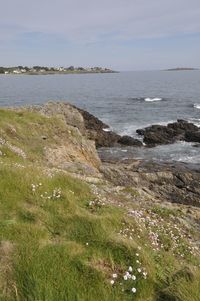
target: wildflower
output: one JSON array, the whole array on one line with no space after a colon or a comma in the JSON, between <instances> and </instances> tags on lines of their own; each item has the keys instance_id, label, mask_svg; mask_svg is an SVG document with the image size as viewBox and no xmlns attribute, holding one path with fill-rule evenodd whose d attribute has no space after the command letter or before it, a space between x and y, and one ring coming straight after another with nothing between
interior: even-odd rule
<instances>
[{"instance_id":1,"label":"wildflower","mask_svg":"<svg viewBox=\"0 0 200 301\"><path fill-rule=\"evenodd\" d=\"M88 246L89 244L87 241L86 245Z\"/></svg>"},{"instance_id":2,"label":"wildflower","mask_svg":"<svg viewBox=\"0 0 200 301\"><path fill-rule=\"evenodd\" d=\"M136 293L136 288L133 287L131 290L133 293Z\"/></svg>"},{"instance_id":3,"label":"wildflower","mask_svg":"<svg viewBox=\"0 0 200 301\"><path fill-rule=\"evenodd\" d=\"M143 272L144 279L146 279L147 275L147 272Z\"/></svg>"},{"instance_id":4,"label":"wildflower","mask_svg":"<svg viewBox=\"0 0 200 301\"><path fill-rule=\"evenodd\" d=\"M134 275L132 275L132 280L136 280L136 276Z\"/></svg>"},{"instance_id":5,"label":"wildflower","mask_svg":"<svg viewBox=\"0 0 200 301\"><path fill-rule=\"evenodd\" d=\"M136 270L140 273L141 273L141 269L139 268Z\"/></svg>"},{"instance_id":6,"label":"wildflower","mask_svg":"<svg viewBox=\"0 0 200 301\"><path fill-rule=\"evenodd\" d=\"M112 276L113 278L117 278L117 274L115 272Z\"/></svg>"},{"instance_id":7,"label":"wildflower","mask_svg":"<svg viewBox=\"0 0 200 301\"><path fill-rule=\"evenodd\" d=\"M110 281L111 285L112 285L116 282L113 280Z\"/></svg>"},{"instance_id":8,"label":"wildflower","mask_svg":"<svg viewBox=\"0 0 200 301\"><path fill-rule=\"evenodd\" d=\"M123 277L125 281L129 279L128 278L127 275L124 275Z\"/></svg>"},{"instance_id":9,"label":"wildflower","mask_svg":"<svg viewBox=\"0 0 200 301\"><path fill-rule=\"evenodd\" d=\"M139 255L137 252L136 254L137 258Z\"/></svg>"},{"instance_id":10,"label":"wildflower","mask_svg":"<svg viewBox=\"0 0 200 301\"><path fill-rule=\"evenodd\" d=\"M128 271L131 272L133 271L133 268L130 266L129 265Z\"/></svg>"}]
</instances>

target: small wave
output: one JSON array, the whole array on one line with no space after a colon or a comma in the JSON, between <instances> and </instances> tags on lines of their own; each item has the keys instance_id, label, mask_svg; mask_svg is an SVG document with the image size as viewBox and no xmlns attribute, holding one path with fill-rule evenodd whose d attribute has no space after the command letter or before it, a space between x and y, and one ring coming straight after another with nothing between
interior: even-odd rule
<instances>
[{"instance_id":1,"label":"small wave","mask_svg":"<svg viewBox=\"0 0 200 301\"><path fill-rule=\"evenodd\" d=\"M111 129L109 128L103 128L103 131L106 132L111 132Z\"/></svg>"},{"instance_id":2,"label":"small wave","mask_svg":"<svg viewBox=\"0 0 200 301\"><path fill-rule=\"evenodd\" d=\"M194 104L193 107L197 109L200 109L200 104Z\"/></svg>"},{"instance_id":3,"label":"small wave","mask_svg":"<svg viewBox=\"0 0 200 301\"><path fill-rule=\"evenodd\" d=\"M129 98L134 101L140 101L138 102L142 101L143 103L143 101L148 102L154 102L158 101L167 100L160 97L156 97L152 98L148 97L132 97L134 98Z\"/></svg>"},{"instance_id":4,"label":"small wave","mask_svg":"<svg viewBox=\"0 0 200 301\"><path fill-rule=\"evenodd\" d=\"M192 123L198 127L200 127L200 119L196 118L189 118L188 121Z\"/></svg>"},{"instance_id":5,"label":"small wave","mask_svg":"<svg viewBox=\"0 0 200 301\"><path fill-rule=\"evenodd\" d=\"M154 98L145 98L144 100L147 102L152 102L161 101L162 99L163 98L156 97Z\"/></svg>"}]
</instances>

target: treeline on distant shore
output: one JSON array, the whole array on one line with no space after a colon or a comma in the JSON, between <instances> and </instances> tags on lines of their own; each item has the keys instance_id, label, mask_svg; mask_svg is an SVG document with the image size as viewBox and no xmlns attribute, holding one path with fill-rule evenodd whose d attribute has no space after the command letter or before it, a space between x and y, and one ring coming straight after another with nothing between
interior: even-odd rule
<instances>
[{"instance_id":1,"label":"treeline on distant shore","mask_svg":"<svg viewBox=\"0 0 200 301\"><path fill-rule=\"evenodd\" d=\"M87 68L70 66L68 67L55 67L35 66L31 67L23 66L18 66L16 67L0 67L0 74L14 74L33 73L57 73L62 72L60 73L69 72L114 72L113 70L106 68L99 67L95 67Z\"/></svg>"}]
</instances>

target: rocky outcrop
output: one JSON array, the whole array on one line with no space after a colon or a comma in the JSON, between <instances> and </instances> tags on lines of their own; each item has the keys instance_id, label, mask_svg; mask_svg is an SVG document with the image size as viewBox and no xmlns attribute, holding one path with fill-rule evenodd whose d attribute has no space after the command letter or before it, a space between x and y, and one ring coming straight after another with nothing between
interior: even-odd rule
<instances>
[{"instance_id":1,"label":"rocky outcrop","mask_svg":"<svg viewBox=\"0 0 200 301\"><path fill-rule=\"evenodd\" d=\"M78 128L79 131L84 135L86 131L85 124L83 116L79 112L77 108L68 103L58 102L48 102L47 104L40 106L33 106L29 108L29 109L33 111L37 111L46 116L58 116L65 121L66 124L73 127Z\"/></svg>"},{"instance_id":2,"label":"rocky outcrop","mask_svg":"<svg viewBox=\"0 0 200 301\"><path fill-rule=\"evenodd\" d=\"M142 146L141 142L129 136L121 136L109 131L108 126L92 115L69 104L59 103L49 103L43 106L31 107L29 110L40 114L27 115L27 109L17 108L16 111L19 112L26 122L31 123L30 133L28 143L26 147L27 152L24 160L29 160L29 153L33 152L34 156L30 159L39 158L47 163L47 167L54 167L74 173L94 177L103 178L110 181L115 185L124 187L136 187L146 193L147 198L155 200L164 201L192 206L200 207L200 168L196 165L196 169L185 164L176 164L148 162L143 161L125 160L121 162L101 162L97 153L96 146L130 145L137 146ZM177 139L194 140L198 142L199 133L199 129L194 125L182 120L178 120L177 122L164 126L155 125L145 129L138 130L138 133L144 135L151 145L158 143L168 143ZM39 154L34 152L34 144L41 147ZM17 139L24 136L18 128L17 133ZM10 130L3 133L5 134L13 136Z\"/></svg>"},{"instance_id":3,"label":"rocky outcrop","mask_svg":"<svg viewBox=\"0 0 200 301\"><path fill-rule=\"evenodd\" d=\"M138 129L136 132L140 135L144 136L143 140L146 145L149 146L153 146L163 144L170 144L176 142L174 141L182 140L195 142L199 142L199 140L195 137L199 136L195 134L199 131L199 128L193 124L188 122L184 120L177 120L177 122L171 123L170 122L167 126L159 125L153 125L149 127L142 129Z\"/></svg>"},{"instance_id":4,"label":"rocky outcrop","mask_svg":"<svg viewBox=\"0 0 200 301\"><path fill-rule=\"evenodd\" d=\"M84 120L84 124L87 132L87 137L90 139L95 141L96 145L96 147L111 147L119 145L134 146L142 146L142 142L137 139L135 139L129 136L121 136L110 130L108 125L104 123L96 117L84 110L77 108L77 109L81 114Z\"/></svg>"},{"instance_id":5,"label":"rocky outcrop","mask_svg":"<svg viewBox=\"0 0 200 301\"><path fill-rule=\"evenodd\" d=\"M57 167L65 170L87 175L99 175L99 169L101 162L97 153L95 143L93 140L88 139L84 119L80 112L73 106L67 103L57 102L48 102L47 104L40 106L34 106L26 108L25 109L48 117L50 124L48 129L48 123L44 126L38 127L38 132L45 145L43 152L49 166L53 167ZM18 108L17 111L22 110L22 108Z\"/></svg>"},{"instance_id":6,"label":"rocky outcrop","mask_svg":"<svg viewBox=\"0 0 200 301\"><path fill-rule=\"evenodd\" d=\"M192 167L185 164L176 164L148 162L131 160L127 162L107 163L105 163L101 169L106 179L119 186L132 187L136 187L146 192L149 198L163 202L167 201L173 203L182 204L190 206L200 207L200 172L197 166L195 171Z\"/></svg>"},{"instance_id":7,"label":"rocky outcrop","mask_svg":"<svg viewBox=\"0 0 200 301\"><path fill-rule=\"evenodd\" d=\"M200 131L194 131L196 132L192 131L187 131L185 134L185 141L190 142L196 142L200 143Z\"/></svg>"},{"instance_id":8,"label":"rocky outcrop","mask_svg":"<svg viewBox=\"0 0 200 301\"><path fill-rule=\"evenodd\" d=\"M68 103L58 102L49 102L42 106L34 106L28 109L34 111L38 111L42 114L46 116L58 116L64 120L66 124L74 127L78 129L82 135L86 136L87 139L94 141L97 148L102 147L111 147L119 145L138 146L142 146L142 143L137 139L135 139L129 136L121 136L114 132L110 130L108 125L104 123L96 117L88 112L75 106Z\"/></svg>"},{"instance_id":9,"label":"rocky outcrop","mask_svg":"<svg viewBox=\"0 0 200 301\"><path fill-rule=\"evenodd\" d=\"M141 141L132 137L128 136L124 135L126 136L121 136L123 137L119 138L118 143L122 145L131 146L141 146L144 144Z\"/></svg>"}]
</instances>

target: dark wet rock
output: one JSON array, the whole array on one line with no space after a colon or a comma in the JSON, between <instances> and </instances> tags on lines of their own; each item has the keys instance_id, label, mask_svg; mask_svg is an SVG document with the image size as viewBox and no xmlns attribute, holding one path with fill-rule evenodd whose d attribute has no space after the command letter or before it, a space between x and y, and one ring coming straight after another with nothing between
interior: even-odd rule
<instances>
[{"instance_id":1,"label":"dark wet rock","mask_svg":"<svg viewBox=\"0 0 200 301\"><path fill-rule=\"evenodd\" d=\"M116 185L130 187L136 187L141 189L147 191L148 195L154 198L173 203L200 207L200 168L194 169L185 164L180 164L160 163L139 161L137 162L129 163L119 162L114 164L110 163L103 163L102 172L106 179L112 182Z\"/></svg>"},{"instance_id":2,"label":"dark wet rock","mask_svg":"<svg viewBox=\"0 0 200 301\"><path fill-rule=\"evenodd\" d=\"M143 146L142 142L129 136L121 136L112 131L109 130L109 126L108 125L104 123L96 117L84 110L77 108L80 113L82 114L84 121L85 127L87 131L87 137L90 139L95 141L96 145L96 147L110 147L117 146L118 144L122 145L131 146Z\"/></svg>"},{"instance_id":3,"label":"dark wet rock","mask_svg":"<svg viewBox=\"0 0 200 301\"><path fill-rule=\"evenodd\" d=\"M132 137L128 136L124 135L126 136L122 136L118 141L118 143L123 145L130 146L141 146L143 145L141 141Z\"/></svg>"},{"instance_id":4,"label":"dark wet rock","mask_svg":"<svg viewBox=\"0 0 200 301\"><path fill-rule=\"evenodd\" d=\"M104 123L96 117L88 112L79 108L76 108L81 114L83 116L85 127L88 130L103 131L101 130L106 129L110 127L108 125Z\"/></svg>"},{"instance_id":5,"label":"dark wet rock","mask_svg":"<svg viewBox=\"0 0 200 301\"><path fill-rule=\"evenodd\" d=\"M145 144L152 146L162 144L167 144L174 143L176 139L175 138L173 134L173 131L166 129L158 129L160 130L152 131L145 132L143 141L144 141Z\"/></svg>"},{"instance_id":6,"label":"dark wet rock","mask_svg":"<svg viewBox=\"0 0 200 301\"><path fill-rule=\"evenodd\" d=\"M98 131L94 130L88 130L87 133L87 137L92 140L94 140L97 148L102 147L109 147L116 146L117 144L118 139L119 141L120 136L113 132L107 132L99 130Z\"/></svg>"},{"instance_id":7,"label":"dark wet rock","mask_svg":"<svg viewBox=\"0 0 200 301\"><path fill-rule=\"evenodd\" d=\"M109 127L108 125L104 123L96 117L88 112L84 110L77 108L77 109L81 114L84 120L84 124L87 132L87 137L90 139L95 141L96 147L108 147L115 146L120 137L119 135L111 131L109 131Z\"/></svg>"},{"instance_id":8,"label":"dark wet rock","mask_svg":"<svg viewBox=\"0 0 200 301\"><path fill-rule=\"evenodd\" d=\"M196 132L192 131L187 131L185 134L185 140L188 142L199 142L200 144L200 131L194 131Z\"/></svg>"},{"instance_id":9,"label":"dark wet rock","mask_svg":"<svg viewBox=\"0 0 200 301\"><path fill-rule=\"evenodd\" d=\"M177 122L171 123L170 122L167 126L161 125L153 125L149 127L143 129L139 129L136 131L139 135L143 135L144 137L143 142L148 146L153 146L165 144L170 144L175 142L176 141L189 139L188 136L196 137L198 137L194 134L198 132L199 128L193 124L188 122L184 120L177 120ZM195 142L199 142L200 140L196 139L197 140L192 140ZM186 134L186 133L190 133L191 134Z\"/></svg>"},{"instance_id":10,"label":"dark wet rock","mask_svg":"<svg viewBox=\"0 0 200 301\"><path fill-rule=\"evenodd\" d=\"M192 123L190 123L184 120L178 119L177 122L173 123L170 123L166 126L169 128L173 129L177 135L181 134L187 131L198 131L198 127L196 126Z\"/></svg>"}]
</instances>

